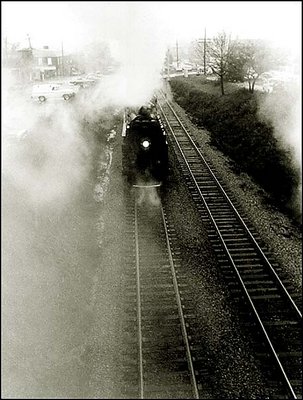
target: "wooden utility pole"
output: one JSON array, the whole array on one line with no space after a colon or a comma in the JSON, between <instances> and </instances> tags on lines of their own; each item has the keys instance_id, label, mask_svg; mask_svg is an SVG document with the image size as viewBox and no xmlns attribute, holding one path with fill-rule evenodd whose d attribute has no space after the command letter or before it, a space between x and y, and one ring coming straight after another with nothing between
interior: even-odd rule
<instances>
[{"instance_id":1,"label":"wooden utility pole","mask_svg":"<svg viewBox=\"0 0 303 400\"><path fill-rule=\"evenodd\" d=\"M169 82L170 78L170 70L169 66L170 60L170 51L168 47L167 54L167 79Z\"/></svg>"},{"instance_id":2,"label":"wooden utility pole","mask_svg":"<svg viewBox=\"0 0 303 400\"><path fill-rule=\"evenodd\" d=\"M205 27L204 38L204 50L203 59L204 67L203 65L204 69L204 75L206 75L206 29Z\"/></svg>"},{"instance_id":3,"label":"wooden utility pole","mask_svg":"<svg viewBox=\"0 0 303 400\"><path fill-rule=\"evenodd\" d=\"M31 42L29 34L27 34L27 36L29 44L29 49L32 50Z\"/></svg>"},{"instance_id":4,"label":"wooden utility pole","mask_svg":"<svg viewBox=\"0 0 303 400\"><path fill-rule=\"evenodd\" d=\"M62 64L62 75L63 77L65 72L64 67L64 59L63 46L63 42L61 42L61 50Z\"/></svg>"},{"instance_id":5,"label":"wooden utility pole","mask_svg":"<svg viewBox=\"0 0 303 400\"><path fill-rule=\"evenodd\" d=\"M8 46L7 35L4 40L5 42L5 61L7 64L8 60Z\"/></svg>"}]
</instances>

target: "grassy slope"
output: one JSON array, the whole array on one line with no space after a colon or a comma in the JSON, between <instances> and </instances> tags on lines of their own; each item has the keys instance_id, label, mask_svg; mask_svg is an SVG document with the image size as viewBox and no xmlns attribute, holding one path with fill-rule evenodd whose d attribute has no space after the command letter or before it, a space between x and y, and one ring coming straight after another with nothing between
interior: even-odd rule
<instances>
[{"instance_id":1,"label":"grassy slope","mask_svg":"<svg viewBox=\"0 0 303 400\"><path fill-rule=\"evenodd\" d=\"M231 84L226 85L226 95L221 97L220 86L215 82L206 81L204 77L199 78L195 77L185 78L179 77L171 80L171 86L175 99L191 116L194 122L199 126L204 127L210 131L212 142L235 162L238 170L248 173L271 197L273 202L285 211L290 209L294 191L299 183L299 172L293 166L291 155L282 145L274 135L273 126L268 122L261 121L258 112L259 100L266 94L260 93L249 94L247 90Z\"/></svg>"}]
</instances>

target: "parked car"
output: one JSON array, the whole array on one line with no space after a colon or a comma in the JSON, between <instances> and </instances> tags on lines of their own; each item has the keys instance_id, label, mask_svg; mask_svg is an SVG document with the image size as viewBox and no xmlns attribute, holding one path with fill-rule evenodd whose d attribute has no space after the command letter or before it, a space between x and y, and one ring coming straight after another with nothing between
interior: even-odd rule
<instances>
[{"instance_id":1,"label":"parked car","mask_svg":"<svg viewBox=\"0 0 303 400\"><path fill-rule=\"evenodd\" d=\"M68 82L70 83L69 84L77 86L83 88L87 88L92 86L97 82L93 79L92 79L81 77L76 77L78 78L74 78Z\"/></svg>"},{"instance_id":2,"label":"parked car","mask_svg":"<svg viewBox=\"0 0 303 400\"><path fill-rule=\"evenodd\" d=\"M44 84L34 85L32 91L31 98L40 102L41 103L45 102L48 99L61 99L67 101L74 97L77 91L71 86L60 83L50 83Z\"/></svg>"},{"instance_id":3,"label":"parked car","mask_svg":"<svg viewBox=\"0 0 303 400\"><path fill-rule=\"evenodd\" d=\"M188 71L192 71L193 69L193 68L192 64L188 63L183 63L182 67L183 73L186 69Z\"/></svg>"},{"instance_id":4,"label":"parked car","mask_svg":"<svg viewBox=\"0 0 303 400\"><path fill-rule=\"evenodd\" d=\"M102 79L102 75L99 71L95 73L88 73L85 78L89 80L98 81Z\"/></svg>"}]
</instances>

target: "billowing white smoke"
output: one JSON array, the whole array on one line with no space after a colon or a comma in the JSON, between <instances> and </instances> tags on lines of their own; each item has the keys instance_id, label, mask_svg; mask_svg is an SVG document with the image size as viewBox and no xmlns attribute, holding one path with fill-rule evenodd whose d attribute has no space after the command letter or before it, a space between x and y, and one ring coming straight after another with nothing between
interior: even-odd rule
<instances>
[{"instance_id":1,"label":"billowing white smoke","mask_svg":"<svg viewBox=\"0 0 303 400\"><path fill-rule=\"evenodd\" d=\"M301 89L298 83L293 82L291 83L284 83L283 89L274 91L273 93L268 94L260 104L259 113L262 118L271 122L274 128L274 134L291 154L294 167L302 172L301 153L301 144L302 140L301 131L302 126L301 115L301 96L300 91ZM301 181L298 188L293 188L296 190L294 199L293 200L293 207L299 215L302 215L302 202L301 198L302 190L302 176L300 172Z\"/></svg>"},{"instance_id":2,"label":"billowing white smoke","mask_svg":"<svg viewBox=\"0 0 303 400\"><path fill-rule=\"evenodd\" d=\"M61 103L31 104L29 87L28 92L21 91L12 95L12 87L3 88L3 131L4 137L8 131L16 133L26 130L31 134L31 154L33 158L22 156L22 145L13 147L4 140L3 172L13 180L33 202L42 204L59 198L63 199L81 182L86 172L85 160L88 150L86 144L79 133L81 121L85 118L95 122L107 106L116 106L120 108L127 106L139 106L149 101L154 92L161 84L160 72L163 65L167 43L163 37L163 25L157 26L155 8L152 4L148 6L138 3L120 3L111 11L112 21L104 16L100 23L103 14L98 13L97 24L91 24L92 16L96 14L95 5L80 7L78 17L88 29L88 41L103 39L114 45L116 51L113 55L121 66L116 74L104 76L100 83L92 90L85 90L70 104Z\"/></svg>"},{"instance_id":3,"label":"billowing white smoke","mask_svg":"<svg viewBox=\"0 0 303 400\"><path fill-rule=\"evenodd\" d=\"M160 79L160 72L163 65L165 50L162 41L157 42L157 37L152 29L147 32L148 26L138 34L138 30L130 31L129 34L121 44L121 60L122 66L117 77L119 88L116 93L123 103L127 105L138 104L144 103L150 99L155 89L159 88L161 84Z\"/></svg>"},{"instance_id":4,"label":"billowing white smoke","mask_svg":"<svg viewBox=\"0 0 303 400\"><path fill-rule=\"evenodd\" d=\"M70 117L66 111L57 110L56 115L45 115L45 120L38 120L30 126L27 132L27 136L14 143L10 140L6 142L3 154L3 174L12 180L13 184L19 188L25 197L25 200L29 200L35 207L39 206L48 205L51 203L63 204L73 191L77 189L87 170L85 164L88 150L79 135L79 129L77 123Z\"/></svg>"},{"instance_id":5,"label":"billowing white smoke","mask_svg":"<svg viewBox=\"0 0 303 400\"><path fill-rule=\"evenodd\" d=\"M30 97L30 89L17 93L11 86L3 91L5 101L3 102L2 111L3 118L2 123L2 176L11 182L34 207L43 206L50 203L63 204L77 187L87 172L88 150L87 146L80 134L80 120L79 116L70 104L60 103L38 104L32 103Z\"/></svg>"},{"instance_id":6,"label":"billowing white smoke","mask_svg":"<svg viewBox=\"0 0 303 400\"><path fill-rule=\"evenodd\" d=\"M92 29L91 34L97 37L108 37L108 42L112 51L112 55L120 64L120 69L116 74L104 77L98 89L93 94L93 102L97 106L101 104L115 104L119 106L139 106L148 101L152 97L154 90L161 86L161 79L160 72L163 66L167 44L167 39L165 36L165 25L157 23L158 14L156 5L149 3L120 3L113 3L110 14L111 18L102 17L102 13L98 17L100 25ZM90 11L86 18L91 18L92 15Z\"/></svg>"}]
</instances>

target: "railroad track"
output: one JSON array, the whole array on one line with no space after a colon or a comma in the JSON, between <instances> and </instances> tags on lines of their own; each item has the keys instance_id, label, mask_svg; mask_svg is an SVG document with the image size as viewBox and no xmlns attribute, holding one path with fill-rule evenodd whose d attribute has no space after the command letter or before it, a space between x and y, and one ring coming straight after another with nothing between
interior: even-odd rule
<instances>
[{"instance_id":1,"label":"railroad track","mask_svg":"<svg viewBox=\"0 0 303 400\"><path fill-rule=\"evenodd\" d=\"M302 390L302 378L301 361L302 356L301 339L301 312L291 295L291 283L282 281L276 270L277 266L270 261L269 256L258 243L258 239L251 231L223 188L213 171L192 139L188 131L164 95L159 107L168 132L168 140L177 158L188 188L204 222L208 227L208 233L216 254L219 267L227 278L231 292L241 306L247 322L258 333L258 337L261 342L258 350L261 363L266 366L268 382L271 387L270 392L273 398L301 398Z\"/></svg>"},{"instance_id":2,"label":"railroad track","mask_svg":"<svg viewBox=\"0 0 303 400\"><path fill-rule=\"evenodd\" d=\"M137 189L132 194L126 194L127 199L124 249L125 271L127 278L127 293L128 300L125 305L125 311L128 321L124 330L127 336L125 350L123 357L125 371L123 393L128 398L212 398L209 384L210 376L203 358L205 355L202 348L196 345L199 339L189 335L190 322L194 319L187 298L192 296L188 291L186 277L179 267L177 242L173 228L169 227L165 211L162 204L152 205L138 202Z\"/></svg>"}]
</instances>

